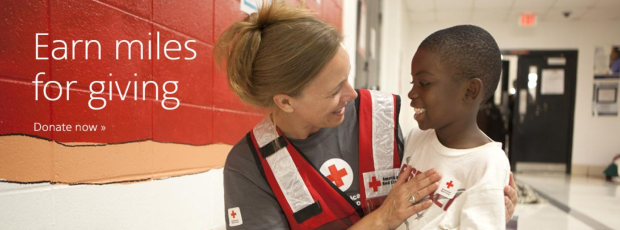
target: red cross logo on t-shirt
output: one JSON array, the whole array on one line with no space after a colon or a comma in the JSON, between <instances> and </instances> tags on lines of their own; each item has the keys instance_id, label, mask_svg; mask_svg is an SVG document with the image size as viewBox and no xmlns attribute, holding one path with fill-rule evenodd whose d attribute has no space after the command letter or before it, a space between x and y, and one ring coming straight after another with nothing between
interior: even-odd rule
<instances>
[{"instance_id":1,"label":"red cross logo on t-shirt","mask_svg":"<svg viewBox=\"0 0 620 230\"><path fill-rule=\"evenodd\" d=\"M371 187L372 188L374 192L377 192L378 191L378 187L381 186L381 182L376 180L376 178L377 177L373 176L371 181L369 183L369 187Z\"/></svg>"},{"instance_id":2,"label":"red cross logo on t-shirt","mask_svg":"<svg viewBox=\"0 0 620 230\"><path fill-rule=\"evenodd\" d=\"M446 183L448 189L449 189L454 186L452 182L452 181Z\"/></svg>"},{"instance_id":3,"label":"red cross logo on t-shirt","mask_svg":"<svg viewBox=\"0 0 620 230\"><path fill-rule=\"evenodd\" d=\"M233 210L231 214L231 215L233 219L234 219L237 214L237 212L236 214Z\"/></svg>"},{"instance_id":4,"label":"red cross logo on t-shirt","mask_svg":"<svg viewBox=\"0 0 620 230\"><path fill-rule=\"evenodd\" d=\"M349 174L347 172L344 168L338 170L335 165L332 165L328 167L330 173L331 174L326 177L331 181L334 182L337 187L340 187L344 185L343 179L341 178Z\"/></svg>"}]
</instances>

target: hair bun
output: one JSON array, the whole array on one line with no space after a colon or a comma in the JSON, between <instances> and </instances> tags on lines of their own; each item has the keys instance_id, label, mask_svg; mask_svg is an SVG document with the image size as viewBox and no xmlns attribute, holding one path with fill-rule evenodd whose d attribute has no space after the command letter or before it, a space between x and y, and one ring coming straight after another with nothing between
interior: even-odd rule
<instances>
[{"instance_id":1,"label":"hair bun","mask_svg":"<svg viewBox=\"0 0 620 230\"><path fill-rule=\"evenodd\" d=\"M256 13L253 13L249 15L246 21L250 23L253 27L255 29L257 29L261 31L268 27L269 25L273 24L272 12L263 10Z\"/></svg>"},{"instance_id":2,"label":"hair bun","mask_svg":"<svg viewBox=\"0 0 620 230\"><path fill-rule=\"evenodd\" d=\"M286 4L282 3L270 3L274 5L264 7L260 7L258 12L250 14L246 19L247 22L251 24L255 28L261 30L261 31L272 25L292 20L297 20L301 18L312 18L313 16L312 12L307 9L301 8L292 8L286 7Z\"/></svg>"},{"instance_id":3,"label":"hair bun","mask_svg":"<svg viewBox=\"0 0 620 230\"><path fill-rule=\"evenodd\" d=\"M311 11L303 8L288 7L284 1L273 1L258 7L258 12L246 16L243 20L234 23L220 35L214 47L215 64L220 68L225 61L227 77L230 89L245 103L263 108L270 108L274 106L273 96L277 93L281 93L293 96L299 95L302 89L318 74L337 52L342 39L336 28L312 16Z\"/></svg>"},{"instance_id":4,"label":"hair bun","mask_svg":"<svg viewBox=\"0 0 620 230\"><path fill-rule=\"evenodd\" d=\"M248 15L246 19L244 20L247 22L251 25L252 28L257 29L265 29L263 28L267 26L263 23L260 23L259 18L259 17L258 13L253 13L249 15Z\"/></svg>"}]
</instances>

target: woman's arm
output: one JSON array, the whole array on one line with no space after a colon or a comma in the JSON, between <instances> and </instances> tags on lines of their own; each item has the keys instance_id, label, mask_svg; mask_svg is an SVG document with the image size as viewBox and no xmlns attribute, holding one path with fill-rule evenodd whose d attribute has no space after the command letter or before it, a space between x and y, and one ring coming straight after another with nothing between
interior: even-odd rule
<instances>
[{"instance_id":1,"label":"woman's arm","mask_svg":"<svg viewBox=\"0 0 620 230\"><path fill-rule=\"evenodd\" d=\"M401 225L406 219L415 214L430 207L432 203L430 200L413 205L409 201L412 195L419 198L426 197L438 188L437 182L441 179L441 175L433 169L429 170L424 173L417 176L408 181L406 180L411 174L412 168L406 165L406 168L399 176L397 181L392 188L383 204L376 210L367 215L350 228L351 230L358 229L375 229L379 230L390 229L394 229Z\"/></svg>"},{"instance_id":2,"label":"woman's arm","mask_svg":"<svg viewBox=\"0 0 620 230\"><path fill-rule=\"evenodd\" d=\"M517 188L515 183L514 180L512 172L511 171L510 176L509 185L505 186L504 189L504 201L506 212L505 210L506 216L506 222L507 222L511 219L513 215L518 201Z\"/></svg>"},{"instance_id":3,"label":"woman's arm","mask_svg":"<svg viewBox=\"0 0 620 230\"><path fill-rule=\"evenodd\" d=\"M225 201L226 223L227 229L248 229L255 229L259 226L265 229L290 229L286 218L273 194L265 190L266 185L262 185L263 180L251 179L234 170L228 170L224 168L224 195Z\"/></svg>"},{"instance_id":4,"label":"woman's arm","mask_svg":"<svg viewBox=\"0 0 620 230\"><path fill-rule=\"evenodd\" d=\"M224 198L225 209L224 210L227 229L243 230L244 229L255 229L259 226L266 229L289 229L289 225L285 216L267 181L263 178L255 162L246 138L244 138L233 147L228 155L223 172Z\"/></svg>"}]
</instances>

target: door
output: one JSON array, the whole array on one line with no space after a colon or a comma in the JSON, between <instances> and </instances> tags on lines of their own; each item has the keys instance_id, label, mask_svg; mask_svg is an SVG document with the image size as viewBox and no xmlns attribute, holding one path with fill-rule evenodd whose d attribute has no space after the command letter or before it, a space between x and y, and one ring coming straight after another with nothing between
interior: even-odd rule
<instances>
[{"instance_id":1,"label":"door","mask_svg":"<svg viewBox=\"0 0 620 230\"><path fill-rule=\"evenodd\" d=\"M359 0L358 5L358 32L356 59L356 69L355 88L362 88L378 90L379 88L379 81L380 51L381 37L382 1L380 0Z\"/></svg>"},{"instance_id":2,"label":"door","mask_svg":"<svg viewBox=\"0 0 620 230\"><path fill-rule=\"evenodd\" d=\"M515 154L511 157L518 162L561 163L566 165L566 173L570 173L570 169L572 153L572 142L576 77L577 51L535 51L519 56L518 63L515 98L513 120L511 152Z\"/></svg>"}]
</instances>

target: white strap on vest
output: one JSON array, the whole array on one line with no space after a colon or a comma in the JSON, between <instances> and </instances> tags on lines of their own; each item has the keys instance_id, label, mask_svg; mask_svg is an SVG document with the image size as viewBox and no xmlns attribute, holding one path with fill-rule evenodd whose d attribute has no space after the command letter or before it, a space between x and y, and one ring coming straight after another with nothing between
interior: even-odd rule
<instances>
[{"instance_id":1,"label":"white strap on vest","mask_svg":"<svg viewBox=\"0 0 620 230\"><path fill-rule=\"evenodd\" d=\"M395 126L394 115L395 102L392 94L370 90L370 94L372 99L372 135L373 155L375 171L382 171L387 170L389 175L394 172L398 173L398 169L394 170L393 160L394 154L394 130ZM273 154L267 157L266 159L281 189L293 212L296 212L306 207L315 203L309 191L299 173L287 149L281 148ZM270 143L279 137L269 116L268 116L254 128L253 132L260 149ZM386 194L392 186L382 186L386 189L374 194L370 197ZM379 176L387 175L384 173L374 174L374 172L369 172L363 177ZM367 193L370 191L366 188Z\"/></svg>"},{"instance_id":2,"label":"white strap on vest","mask_svg":"<svg viewBox=\"0 0 620 230\"><path fill-rule=\"evenodd\" d=\"M309 191L299 173L287 148L282 148L277 151L266 158L267 161L275 177L277 182L293 212L295 213L304 208L315 203ZM253 133L260 148L261 148L270 143L279 137L269 116L268 116L254 128Z\"/></svg>"},{"instance_id":3,"label":"white strap on vest","mask_svg":"<svg viewBox=\"0 0 620 230\"><path fill-rule=\"evenodd\" d=\"M399 169L394 167L395 116L395 106L394 96L390 93L369 90L372 103L372 140L374 171L367 172L363 173L364 187L365 195L366 199L378 197L387 196L393 185L397 181Z\"/></svg>"},{"instance_id":4,"label":"white strap on vest","mask_svg":"<svg viewBox=\"0 0 620 230\"><path fill-rule=\"evenodd\" d=\"M382 170L393 169L394 165L393 166L395 131L394 110L395 106L394 97L391 93L379 92L380 91L369 90L372 100L372 141L374 165L376 171Z\"/></svg>"}]
</instances>

